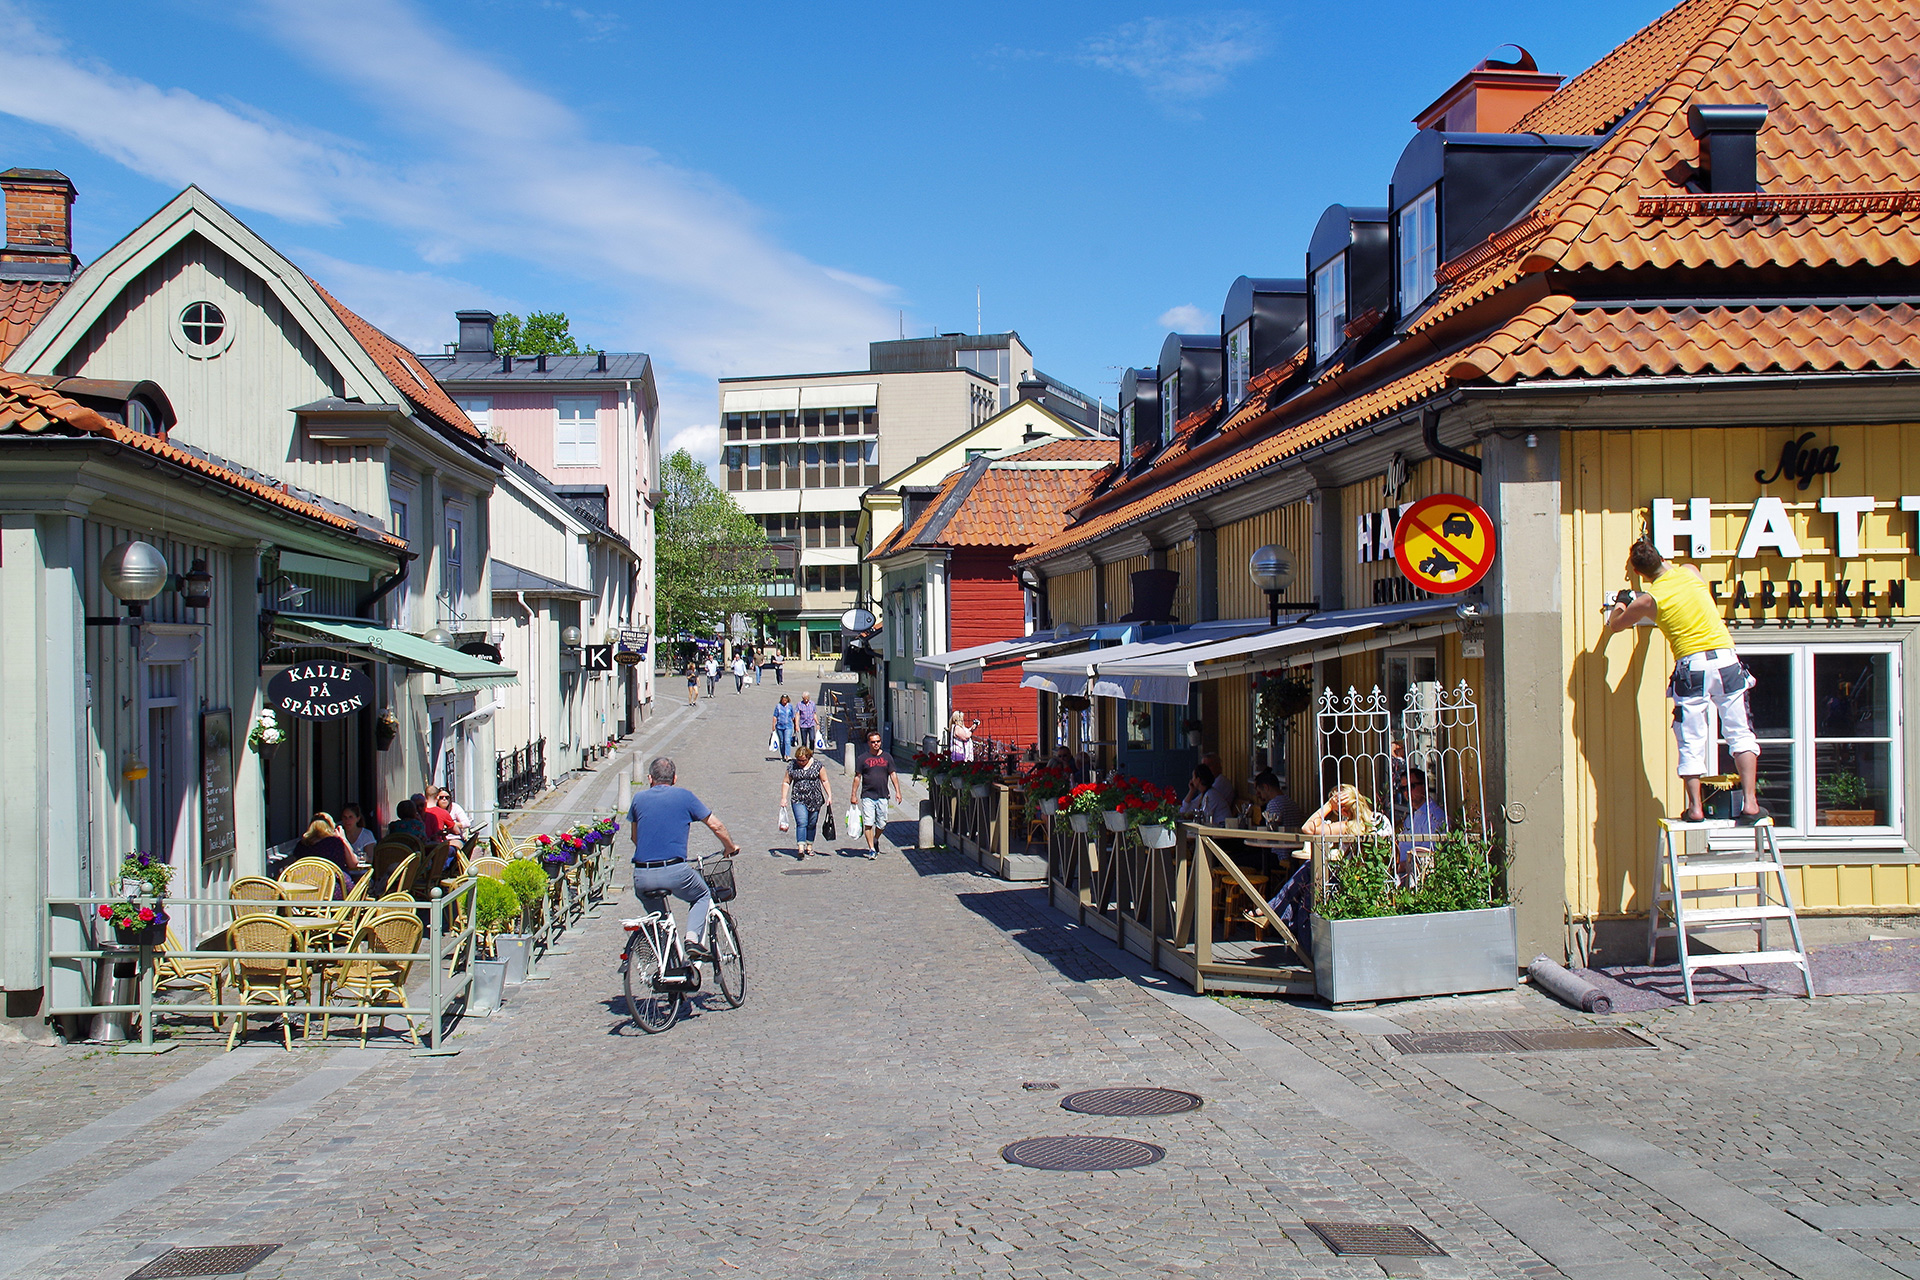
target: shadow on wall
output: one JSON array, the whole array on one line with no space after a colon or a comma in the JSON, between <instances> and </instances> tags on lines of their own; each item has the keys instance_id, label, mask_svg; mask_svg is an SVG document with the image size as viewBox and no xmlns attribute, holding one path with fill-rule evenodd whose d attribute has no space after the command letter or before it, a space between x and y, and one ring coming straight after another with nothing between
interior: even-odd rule
<instances>
[{"instance_id":1,"label":"shadow on wall","mask_svg":"<svg viewBox=\"0 0 1920 1280\"><path fill-rule=\"evenodd\" d=\"M1571 854L1576 893L1594 892L1592 902L1570 904L1573 920L1588 913L1645 912L1648 883L1631 878L1631 869L1651 864L1651 849L1662 804L1649 775L1640 697L1652 648L1652 628L1634 628L1627 636L1603 632L1596 647L1576 655L1566 692L1574 708L1573 731L1584 780L1596 787L1592 822ZM1609 645L1630 645L1616 679L1611 679L1618 656L1609 652ZM1586 889L1590 866L1592 889Z\"/></svg>"}]
</instances>

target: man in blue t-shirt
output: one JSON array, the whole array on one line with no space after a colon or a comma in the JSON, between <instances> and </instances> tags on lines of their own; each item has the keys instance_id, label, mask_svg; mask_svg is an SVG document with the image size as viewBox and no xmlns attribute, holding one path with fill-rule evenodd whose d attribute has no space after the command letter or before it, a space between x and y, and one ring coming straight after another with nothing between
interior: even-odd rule
<instances>
[{"instance_id":1,"label":"man in blue t-shirt","mask_svg":"<svg viewBox=\"0 0 1920 1280\"><path fill-rule=\"evenodd\" d=\"M712 903L710 891L688 854L688 833L691 823L704 823L720 840L726 857L738 856L740 849L719 819L691 792L676 785L676 765L669 757L659 757L649 767L650 787L634 795L627 815L634 839L633 882L636 898L648 893L673 894L689 904L685 934L689 955L697 959L709 959L704 943L706 922Z\"/></svg>"}]
</instances>

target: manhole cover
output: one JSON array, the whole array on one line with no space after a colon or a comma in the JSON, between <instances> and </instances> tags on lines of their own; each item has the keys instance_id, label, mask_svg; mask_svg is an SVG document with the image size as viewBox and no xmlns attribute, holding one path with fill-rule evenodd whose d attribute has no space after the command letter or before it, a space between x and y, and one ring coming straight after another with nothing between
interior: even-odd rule
<instances>
[{"instance_id":1,"label":"manhole cover","mask_svg":"<svg viewBox=\"0 0 1920 1280\"><path fill-rule=\"evenodd\" d=\"M1474 1054L1621 1049L1655 1049L1655 1044L1623 1028L1586 1028L1578 1029L1501 1032L1494 1031L1391 1035L1385 1038L1402 1054Z\"/></svg>"},{"instance_id":2,"label":"manhole cover","mask_svg":"<svg viewBox=\"0 0 1920 1280\"><path fill-rule=\"evenodd\" d=\"M1111 1116L1150 1116L1174 1114L1196 1110L1203 1105L1202 1097L1188 1092L1161 1088L1135 1087L1083 1090L1066 1096L1059 1104L1065 1109L1084 1114Z\"/></svg>"},{"instance_id":3,"label":"manhole cover","mask_svg":"<svg viewBox=\"0 0 1920 1280\"><path fill-rule=\"evenodd\" d=\"M1307 1226L1337 1255L1361 1255L1407 1257L1447 1256L1445 1252L1417 1230L1403 1224L1350 1222L1306 1222Z\"/></svg>"},{"instance_id":4,"label":"manhole cover","mask_svg":"<svg viewBox=\"0 0 1920 1280\"><path fill-rule=\"evenodd\" d=\"M830 869L822 867L812 867L810 868L798 868L785 870L780 874L791 876L814 875L828 874Z\"/></svg>"},{"instance_id":5,"label":"manhole cover","mask_svg":"<svg viewBox=\"0 0 1920 1280\"><path fill-rule=\"evenodd\" d=\"M1127 1139L1107 1137L1065 1136L1024 1139L1006 1146L1000 1153L1007 1162L1035 1169L1058 1171L1105 1171L1140 1167L1158 1162L1167 1154L1162 1147Z\"/></svg>"},{"instance_id":6,"label":"manhole cover","mask_svg":"<svg viewBox=\"0 0 1920 1280\"><path fill-rule=\"evenodd\" d=\"M159 1280L170 1277L193 1277L238 1274L246 1271L276 1251L280 1244L230 1245L195 1248L174 1248L154 1259L131 1275L127 1280Z\"/></svg>"}]
</instances>

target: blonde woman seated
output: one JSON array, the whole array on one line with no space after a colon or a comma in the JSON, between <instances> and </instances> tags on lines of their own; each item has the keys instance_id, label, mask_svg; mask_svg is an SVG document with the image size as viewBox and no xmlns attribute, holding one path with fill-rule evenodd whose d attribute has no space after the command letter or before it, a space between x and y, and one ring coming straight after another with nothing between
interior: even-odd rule
<instances>
[{"instance_id":1,"label":"blonde woman seated","mask_svg":"<svg viewBox=\"0 0 1920 1280\"><path fill-rule=\"evenodd\" d=\"M1328 837L1392 836L1392 827L1385 815L1375 811L1365 797L1354 786L1343 784L1334 788L1326 802L1304 821L1300 828L1302 835ZM1290 876L1276 896L1267 904L1302 946L1310 949L1309 922L1313 884L1312 854L1314 842L1309 841L1300 852L1304 863ZM1265 913L1249 909L1243 916L1250 923L1264 926L1270 922ZM1347 841L1343 840L1328 846L1329 856L1337 858Z\"/></svg>"}]
</instances>

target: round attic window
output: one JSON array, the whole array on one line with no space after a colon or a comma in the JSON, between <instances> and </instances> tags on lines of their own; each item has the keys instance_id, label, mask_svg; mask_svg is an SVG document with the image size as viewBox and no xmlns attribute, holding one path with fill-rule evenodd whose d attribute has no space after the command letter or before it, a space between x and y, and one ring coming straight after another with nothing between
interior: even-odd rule
<instances>
[{"instance_id":1,"label":"round attic window","mask_svg":"<svg viewBox=\"0 0 1920 1280\"><path fill-rule=\"evenodd\" d=\"M232 340L231 328L222 310L212 302L196 301L183 308L174 336L177 344L189 356L201 359L210 358L223 352Z\"/></svg>"}]
</instances>

